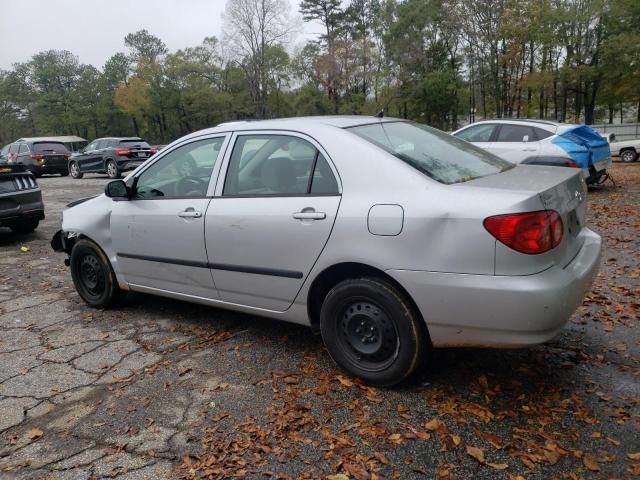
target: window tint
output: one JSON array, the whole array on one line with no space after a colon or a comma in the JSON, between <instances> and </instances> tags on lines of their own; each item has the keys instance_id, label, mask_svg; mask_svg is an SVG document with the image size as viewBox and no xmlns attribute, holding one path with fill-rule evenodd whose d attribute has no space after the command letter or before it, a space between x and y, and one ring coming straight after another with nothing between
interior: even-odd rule
<instances>
[{"instance_id":1,"label":"window tint","mask_svg":"<svg viewBox=\"0 0 640 480\"><path fill-rule=\"evenodd\" d=\"M18 153L20 154L25 153L29 151L28 146L25 144L20 144L19 150Z\"/></svg>"},{"instance_id":2,"label":"window tint","mask_svg":"<svg viewBox=\"0 0 640 480\"><path fill-rule=\"evenodd\" d=\"M156 162L139 176L136 183L136 198L187 198L191 197L198 198L205 197L209 184L214 166L219 156L224 137L210 138L189 143L169 152Z\"/></svg>"},{"instance_id":3,"label":"window tint","mask_svg":"<svg viewBox=\"0 0 640 480\"><path fill-rule=\"evenodd\" d=\"M327 161L323 155L319 152L317 159L312 180L310 194L339 194L339 189L336 179Z\"/></svg>"},{"instance_id":4,"label":"window tint","mask_svg":"<svg viewBox=\"0 0 640 480\"><path fill-rule=\"evenodd\" d=\"M65 153L69 151L63 143L53 142L38 142L33 144L33 152L50 152Z\"/></svg>"},{"instance_id":5,"label":"window tint","mask_svg":"<svg viewBox=\"0 0 640 480\"><path fill-rule=\"evenodd\" d=\"M458 138L471 142L489 142L495 126L494 124L483 124L470 127L462 131L458 132L455 136Z\"/></svg>"},{"instance_id":6,"label":"window tint","mask_svg":"<svg viewBox=\"0 0 640 480\"><path fill-rule=\"evenodd\" d=\"M98 141L93 141L86 147L86 151L90 151L95 150L98 143Z\"/></svg>"},{"instance_id":7,"label":"window tint","mask_svg":"<svg viewBox=\"0 0 640 480\"><path fill-rule=\"evenodd\" d=\"M119 145L125 147L131 147L138 146L144 148L149 148L149 144L146 142L142 140L121 140L120 142L119 140Z\"/></svg>"},{"instance_id":8,"label":"window tint","mask_svg":"<svg viewBox=\"0 0 640 480\"><path fill-rule=\"evenodd\" d=\"M18 146L17 144L11 144L9 150L9 152L13 153L17 152Z\"/></svg>"},{"instance_id":9,"label":"window tint","mask_svg":"<svg viewBox=\"0 0 640 480\"><path fill-rule=\"evenodd\" d=\"M504 171L513 167L514 165L469 143L438 130L411 122L385 122L376 124L353 127L348 130L360 136L388 152L436 181L446 184L458 183Z\"/></svg>"},{"instance_id":10,"label":"window tint","mask_svg":"<svg viewBox=\"0 0 640 480\"><path fill-rule=\"evenodd\" d=\"M525 137L527 137L526 141L535 141L536 139L532 128L525 125L521 125L501 124L496 140L498 142L521 142L525 141Z\"/></svg>"},{"instance_id":11,"label":"window tint","mask_svg":"<svg viewBox=\"0 0 640 480\"><path fill-rule=\"evenodd\" d=\"M553 135L554 135L554 133L540 128L534 127L533 127L536 137L537 140L541 140L549 137Z\"/></svg>"},{"instance_id":12,"label":"window tint","mask_svg":"<svg viewBox=\"0 0 640 480\"><path fill-rule=\"evenodd\" d=\"M307 194L310 190L311 178L318 152L310 143L297 137L282 135L244 135L237 138L230 160L224 188L223 195L278 195Z\"/></svg>"}]
</instances>

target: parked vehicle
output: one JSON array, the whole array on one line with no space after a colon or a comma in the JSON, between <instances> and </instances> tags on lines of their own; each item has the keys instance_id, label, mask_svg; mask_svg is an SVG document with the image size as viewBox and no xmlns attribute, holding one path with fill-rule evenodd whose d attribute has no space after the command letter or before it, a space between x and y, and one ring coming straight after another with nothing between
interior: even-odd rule
<instances>
[{"instance_id":1,"label":"parked vehicle","mask_svg":"<svg viewBox=\"0 0 640 480\"><path fill-rule=\"evenodd\" d=\"M36 229L40 220L44 219L44 206L40 189L34 176L22 165L2 165L0 169L0 226L11 228L15 233L29 233Z\"/></svg>"},{"instance_id":2,"label":"parked vehicle","mask_svg":"<svg viewBox=\"0 0 640 480\"><path fill-rule=\"evenodd\" d=\"M48 137L40 137L22 138L16 141L20 142L22 141L41 142L50 141L63 143L68 150L73 153L76 153L87 145L87 140L81 137L75 136L52 136Z\"/></svg>"},{"instance_id":3,"label":"parked vehicle","mask_svg":"<svg viewBox=\"0 0 640 480\"><path fill-rule=\"evenodd\" d=\"M72 177L77 179L82 178L83 174L91 172L106 173L111 179L119 178L122 172L135 169L153 155L157 150L151 148L143 139L137 137L97 138L69 160L69 168Z\"/></svg>"},{"instance_id":4,"label":"parked vehicle","mask_svg":"<svg viewBox=\"0 0 640 480\"><path fill-rule=\"evenodd\" d=\"M350 117L314 117L224 124L180 138L126 178L108 183L104 194L63 211L62 229L52 239L53 250L67 252L75 288L88 305L103 309L113 305L130 289L305 324L320 332L331 356L347 371L373 385L391 385L403 381L419 367L428 348L459 346L525 346L553 339L580 303L598 269L602 238L586 227L586 185L576 169L512 164L455 137L421 125L398 119L354 116ZM189 174L184 174L183 164L193 165Z\"/></svg>"},{"instance_id":5,"label":"parked vehicle","mask_svg":"<svg viewBox=\"0 0 640 480\"><path fill-rule=\"evenodd\" d=\"M608 141L593 129L585 125L571 125L539 120L502 119L481 121L452 132L454 136L472 143L511 162L538 165L547 165L580 168L588 184L601 183L606 177L607 169L611 163L611 153Z\"/></svg>"},{"instance_id":6,"label":"parked vehicle","mask_svg":"<svg viewBox=\"0 0 640 480\"><path fill-rule=\"evenodd\" d=\"M635 140L618 141L610 144L611 152L612 157L619 157L621 161L626 162L635 162L638 158L638 154L640 151L640 139L633 139Z\"/></svg>"},{"instance_id":7,"label":"parked vehicle","mask_svg":"<svg viewBox=\"0 0 640 480\"><path fill-rule=\"evenodd\" d=\"M27 138L20 139L9 145L8 154L8 164L22 164L37 177L43 174L59 174L63 176L68 176L68 163L71 153L62 142L51 140L45 137Z\"/></svg>"}]
</instances>

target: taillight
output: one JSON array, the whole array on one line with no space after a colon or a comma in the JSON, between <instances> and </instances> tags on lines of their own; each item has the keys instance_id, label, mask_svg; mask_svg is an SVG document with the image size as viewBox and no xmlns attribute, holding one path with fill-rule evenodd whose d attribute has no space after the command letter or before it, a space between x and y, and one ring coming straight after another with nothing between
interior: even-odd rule
<instances>
[{"instance_id":1,"label":"taillight","mask_svg":"<svg viewBox=\"0 0 640 480\"><path fill-rule=\"evenodd\" d=\"M150 150L150 152L152 155L158 152L158 149L153 147L151 147Z\"/></svg>"},{"instance_id":2,"label":"taillight","mask_svg":"<svg viewBox=\"0 0 640 480\"><path fill-rule=\"evenodd\" d=\"M38 154L30 154L30 158L33 160L37 160L40 161L44 159L44 155Z\"/></svg>"},{"instance_id":3,"label":"taillight","mask_svg":"<svg viewBox=\"0 0 640 480\"><path fill-rule=\"evenodd\" d=\"M553 210L540 211L492 216L485 219L483 223L486 229L498 240L514 250L527 254L539 254L551 250L560 244L563 236L563 224L560 215Z\"/></svg>"},{"instance_id":4,"label":"taillight","mask_svg":"<svg viewBox=\"0 0 640 480\"><path fill-rule=\"evenodd\" d=\"M116 148L115 151L116 155L123 156L128 155L131 153L129 148Z\"/></svg>"},{"instance_id":5,"label":"taillight","mask_svg":"<svg viewBox=\"0 0 640 480\"><path fill-rule=\"evenodd\" d=\"M576 162L572 160L568 160L567 163L567 167L576 168L580 167L579 166Z\"/></svg>"}]
</instances>

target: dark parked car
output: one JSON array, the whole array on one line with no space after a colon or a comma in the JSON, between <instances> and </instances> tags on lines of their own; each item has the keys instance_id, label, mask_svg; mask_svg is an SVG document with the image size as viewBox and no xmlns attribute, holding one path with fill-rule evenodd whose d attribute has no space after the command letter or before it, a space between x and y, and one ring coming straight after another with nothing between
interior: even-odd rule
<instances>
[{"instance_id":1,"label":"dark parked car","mask_svg":"<svg viewBox=\"0 0 640 480\"><path fill-rule=\"evenodd\" d=\"M44 207L40 189L34 176L24 165L2 165L0 169L0 226L10 227L16 233L27 233L36 229L40 220L44 219Z\"/></svg>"},{"instance_id":2,"label":"dark parked car","mask_svg":"<svg viewBox=\"0 0 640 480\"><path fill-rule=\"evenodd\" d=\"M54 174L58 173L63 176L68 175L68 160L72 154L62 142L43 138L27 138L21 139L9 145L6 155L9 164L22 164L37 177L43 174Z\"/></svg>"},{"instance_id":3,"label":"dark parked car","mask_svg":"<svg viewBox=\"0 0 640 480\"><path fill-rule=\"evenodd\" d=\"M77 154L73 155L69 162L69 169L73 178L82 178L83 174L91 172L100 173L105 173L111 178L119 178L122 172L134 169L158 151L150 147L148 143L142 139L137 137L115 138L103 138L94 140Z\"/></svg>"}]
</instances>

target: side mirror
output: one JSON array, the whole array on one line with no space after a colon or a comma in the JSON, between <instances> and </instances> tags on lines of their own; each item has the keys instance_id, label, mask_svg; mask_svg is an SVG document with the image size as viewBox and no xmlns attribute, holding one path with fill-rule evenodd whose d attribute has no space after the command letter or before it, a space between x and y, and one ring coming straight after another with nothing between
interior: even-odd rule
<instances>
[{"instance_id":1,"label":"side mirror","mask_svg":"<svg viewBox=\"0 0 640 480\"><path fill-rule=\"evenodd\" d=\"M128 200L130 196L129 190L127 186L123 180L115 180L108 183L105 187L105 194L106 196L115 200Z\"/></svg>"}]
</instances>

